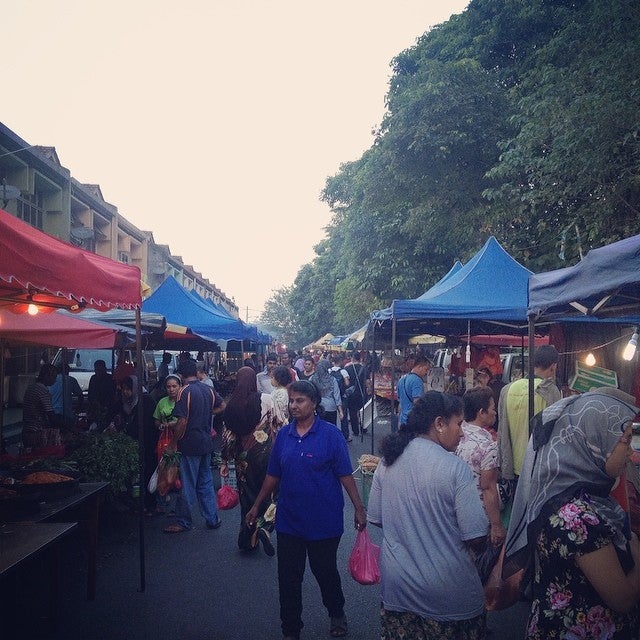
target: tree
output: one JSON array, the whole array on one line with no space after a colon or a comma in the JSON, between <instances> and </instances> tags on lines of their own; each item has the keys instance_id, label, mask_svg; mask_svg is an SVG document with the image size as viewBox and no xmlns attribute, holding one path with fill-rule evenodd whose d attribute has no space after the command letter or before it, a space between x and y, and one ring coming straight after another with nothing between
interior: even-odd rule
<instances>
[{"instance_id":1,"label":"tree","mask_svg":"<svg viewBox=\"0 0 640 640\"><path fill-rule=\"evenodd\" d=\"M337 283L335 293L335 329L340 334L350 334L368 321L372 310L384 306L383 300L376 297L370 290L363 290L358 280L352 277L348 277Z\"/></svg>"},{"instance_id":2,"label":"tree","mask_svg":"<svg viewBox=\"0 0 640 640\"><path fill-rule=\"evenodd\" d=\"M267 331L273 334L286 343L295 343L300 331L296 316L291 306L290 301L293 289L292 287L283 287L276 290L272 290L272 295L267 301L263 312L257 321L264 326Z\"/></svg>"},{"instance_id":3,"label":"tree","mask_svg":"<svg viewBox=\"0 0 640 640\"><path fill-rule=\"evenodd\" d=\"M637 167L640 156L640 35L640 15L636 1L619 0L605 3L592 1L559 7L558 14L564 18L550 38L531 54L531 59L512 94L517 98L517 134L504 142L500 160L489 174L498 184L483 193L491 203L495 230L508 240L507 247L522 252L529 266L538 271L557 267L562 257L573 261L592 246L600 246L638 232L640 213L640 172Z\"/></svg>"},{"instance_id":4,"label":"tree","mask_svg":"<svg viewBox=\"0 0 640 640\"><path fill-rule=\"evenodd\" d=\"M386 306L395 298L417 297L448 271L456 259L467 260L493 234L516 259L536 272L564 266L589 248L640 232L640 15L636 0L473 0L466 11L424 34L415 45L395 56L387 101L387 112L371 147L358 160L343 164L337 174L328 178L321 197L334 211L326 239L317 246L315 260L301 271L291 293L305 327L313 328L316 336L343 326L360 315L368 304Z\"/></svg>"}]
</instances>

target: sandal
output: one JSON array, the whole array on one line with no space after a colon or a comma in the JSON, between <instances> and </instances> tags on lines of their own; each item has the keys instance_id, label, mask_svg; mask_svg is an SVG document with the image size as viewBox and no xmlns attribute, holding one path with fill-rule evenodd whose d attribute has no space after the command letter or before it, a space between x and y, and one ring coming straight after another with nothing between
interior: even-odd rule
<instances>
[{"instance_id":1,"label":"sandal","mask_svg":"<svg viewBox=\"0 0 640 640\"><path fill-rule=\"evenodd\" d=\"M189 531L189 529L183 527L177 524L173 524L164 528L163 531L166 533L176 533Z\"/></svg>"},{"instance_id":2,"label":"sandal","mask_svg":"<svg viewBox=\"0 0 640 640\"><path fill-rule=\"evenodd\" d=\"M329 633L331 637L345 637L348 632L348 628L346 616L345 616L335 618L333 617L330 618L330 628Z\"/></svg>"}]
</instances>

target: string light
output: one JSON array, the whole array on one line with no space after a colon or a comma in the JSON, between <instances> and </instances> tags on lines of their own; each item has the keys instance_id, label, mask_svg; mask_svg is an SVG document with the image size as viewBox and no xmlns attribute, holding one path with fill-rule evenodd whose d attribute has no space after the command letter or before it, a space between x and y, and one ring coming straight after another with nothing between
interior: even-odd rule
<instances>
[{"instance_id":1,"label":"string light","mask_svg":"<svg viewBox=\"0 0 640 640\"><path fill-rule=\"evenodd\" d=\"M38 315L39 311L38 306L32 303L30 303L27 308L27 313L32 316Z\"/></svg>"},{"instance_id":2,"label":"string light","mask_svg":"<svg viewBox=\"0 0 640 640\"><path fill-rule=\"evenodd\" d=\"M638 329L637 327L628 343L625 348L622 356L624 360L628 361L632 360L636 352L639 336Z\"/></svg>"},{"instance_id":3,"label":"string light","mask_svg":"<svg viewBox=\"0 0 640 640\"><path fill-rule=\"evenodd\" d=\"M586 357L585 360L585 364L590 367L595 365L596 363L596 359L593 353L589 352Z\"/></svg>"}]
</instances>

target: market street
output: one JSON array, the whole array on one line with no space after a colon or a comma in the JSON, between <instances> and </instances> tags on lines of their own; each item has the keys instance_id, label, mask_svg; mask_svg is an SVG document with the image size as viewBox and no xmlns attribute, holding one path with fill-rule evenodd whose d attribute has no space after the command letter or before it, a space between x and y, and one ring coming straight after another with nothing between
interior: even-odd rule
<instances>
[{"instance_id":1,"label":"market street","mask_svg":"<svg viewBox=\"0 0 640 640\"><path fill-rule=\"evenodd\" d=\"M28 577L21 575L18 585L20 628L14 637L44 640L235 640L250 638L278 640L281 636L279 622L276 559L267 557L261 550L251 555L243 555L237 550L236 539L239 523L239 512L239 507L222 513L223 526L215 531L208 531L198 513L194 530L176 535L163 534L162 528L169 519L163 516L145 519L146 563L146 590L140 593L138 518L130 513L115 513L109 509L103 509L98 559L97 594L95 602L86 601L86 562L77 532L62 547L61 592L57 633L47 631L45 586L36 584L40 567L36 562ZM380 638L379 616L380 586L361 586L351 578L347 569L347 560L355 539L352 506L347 498L345 510L345 531L339 550L339 563L345 595L350 639L360 640ZM307 569L304 585L304 628L301 637L305 640L328 638L328 621L315 580ZM512 640L522 637L529 605L520 603L508 610L489 614L490 640ZM371 452L371 432L356 439L349 445L354 465L361 454ZM388 421L376 421L375 442L379 441L391 429ZM368 529L374 542L380 543L382 532L372 525Z\"/></svg>"}]
</instances>

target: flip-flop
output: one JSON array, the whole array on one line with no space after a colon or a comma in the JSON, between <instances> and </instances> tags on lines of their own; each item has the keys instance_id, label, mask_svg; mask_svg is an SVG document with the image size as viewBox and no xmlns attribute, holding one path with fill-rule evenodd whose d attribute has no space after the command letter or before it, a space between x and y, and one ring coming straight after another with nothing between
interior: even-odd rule
<instances>
[{"instance_id":1,"label":"flip-flop","mask_svg":"<svg viewBox=\"0 0 640 640\"><path fill-rule=\"evenodd\" d=\"M330 619L330 628L329 633L331 637L345 637L348 632L348 628L346 616L336 618L332 617Z\"/></svg>"},{"instance_id":2,"label":"flip-flop","mask_svg":"<svg viewBox=\"0 0 640 640\"><path fill-rule=\"evenodd\" d=\"M189 529L183 527L177 524L173 524L164 528L163 531L166 533L176 533L188 531Z\"/></svg>"}]
</instances>

